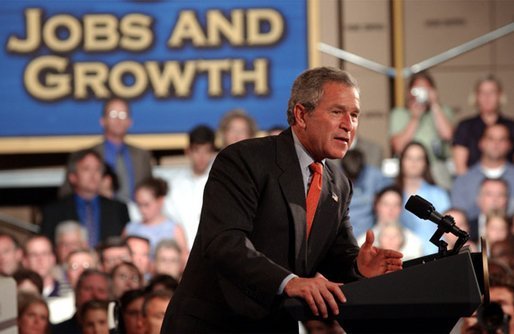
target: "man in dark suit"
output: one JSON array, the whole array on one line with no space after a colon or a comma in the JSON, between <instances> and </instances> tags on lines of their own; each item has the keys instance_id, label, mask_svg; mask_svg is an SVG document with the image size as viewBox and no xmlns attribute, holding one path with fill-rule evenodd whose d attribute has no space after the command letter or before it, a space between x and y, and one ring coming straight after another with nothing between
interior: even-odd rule
<instances>
[{"instance_id":1,"label":"man in dark suit","mask_svg":"<svg viewBox=\"0 0 514 334\"><path fill-rule=\"evenodd\" d=\"M128 102L119 98L114 98L107 101L104 106L100 123L104 130L104 141L91 148L100 153L106 163L116 172L120 185L119 191L115 194L116 198L126 202L132 199L135 187L138 183L147 178L152 176L151 156L149 152L140 148L129 144L125 141L127 133L132 124L132 120L131 113Z\"/></svg>"},{"instance_id":2,"label":"man in dark suit","mask_svg":"<svg viewBox=\"0 0 514 334\"><path fill-rule=\"evenodd\" d=\"M147 178L152 176L151 156L149 152L126 142L126 136L132 124L131 110L127 101L119 98L113 98L105 102L100 120L100 124L103 128L104 136L103 141L90 148L99 153L105 163L110 166L115 173L120 187L114 195L116 198L124 202L128 202L133 199L134 191L138 183ZM71 191L70 185L66 179L59 192L61 196L68 195Z\"/></svg>"},{"instance_id":3,"label":"man in dark suit","mask_svg":"<svg viewBox=\"0 0 514 334\"><path fill-rule=\"evenodd\" d=\"M168 308L161 333L216 332L298 332L297 322L279 307L284 296L303 298L309 305L313 313L325 317L330 313L339 314L337 303L346 301L339 285L366 276L373 276L401 269L401 253L372 247L373 235L369 230L366 242L360 250L356 243L349 220L348 207L351 196L351 182L327 159L341 159L348 149L355 135L359 113L359 95L356 82L346 72L331 68L318 68L304 72L295 80L288 108L288 121L291 127L277 136L246 140L230 146L219 153L213 165L205 190L200 225L182 280ZM315 213L310 209L315 188L321 191ZM308 168L312 164L322 168L312 175Z\"/></svg>"},{"instance_id":4,"label":"man in dark suit","mask_svg":"<svg viewBox=\"0 0 514 334\"><path fill-rule=\"evenodd\" d=\"M41 232L53 241L57 225L61 222L67 220L79 221L88 231L89 246L94 247L99 241L111 236L120 235L126 223L130 220L126 204L118 201L109 199L99 195L100 182L103 171L103 164L101 156L94 150L89 149L79 151L72 154L69 160L67 177L73 189L73 193L43 208Z\"/></svg>"}]
</instances>

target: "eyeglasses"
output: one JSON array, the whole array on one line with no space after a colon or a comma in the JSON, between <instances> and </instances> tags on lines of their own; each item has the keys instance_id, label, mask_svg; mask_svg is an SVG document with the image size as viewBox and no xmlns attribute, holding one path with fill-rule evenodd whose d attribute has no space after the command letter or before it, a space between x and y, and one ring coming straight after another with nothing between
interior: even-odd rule
<instances>
[{"instance_id":1,"label":"eyeglasses","mask_svg":"<svg viewBox=\"0 0 514 334\"><path fill-rule=\"evenodd\" d=\"M127 111L110 110L109 112L108 110L107 117L110 119L118 119L123 120L128 119L129 115Z\"/></svg>"},{"instance_id":2,"label":"eyeglasses","mask_svg":"<svg viewBox=\"0 0 514 334\"><path fill-rule=\"evenodd\" d=\"M89 269L91 266L91 264L87 262L83 262L85 263L71 263L69 266L69 267L72 271L76 271L80 269Z\"/></svg>"}]
</instances>

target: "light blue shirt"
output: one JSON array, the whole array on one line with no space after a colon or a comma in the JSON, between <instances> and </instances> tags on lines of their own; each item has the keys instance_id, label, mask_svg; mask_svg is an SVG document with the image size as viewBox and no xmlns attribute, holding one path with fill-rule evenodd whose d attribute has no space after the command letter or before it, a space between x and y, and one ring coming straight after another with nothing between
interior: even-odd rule
<instances>
[{"instance_id":1,"label":"light blue shirt","mask_svg":"<svg viewBox=\"0 0 514 334\"><path fill-rule=\"evenodd\" d=\"M422 239L424 252L425 255L436 253L438 250L436 246L430 242L430 239L437 229L437 225L430 221L421 219L405 209L404 207L409 197L405 192L403 195L403 206L400 218L401 221L404 226L414 232L418 237ZM449 209L451 205L449 196L446 190L438 186L430 184L424 181L423 181L420 187L415 193L430 202L431 202L437 211L441 213Z\"/></svg>"}]
</instances>

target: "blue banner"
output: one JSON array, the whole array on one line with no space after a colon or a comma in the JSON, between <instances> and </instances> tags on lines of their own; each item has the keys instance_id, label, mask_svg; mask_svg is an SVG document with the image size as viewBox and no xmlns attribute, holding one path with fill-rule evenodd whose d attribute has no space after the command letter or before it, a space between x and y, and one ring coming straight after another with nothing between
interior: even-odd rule
<instances>
[{"instance_id":1,"label":"blue banner","mask_svg":"<svg viewBox=\"0 0 514 334\"><path fill-rule=\"evenodd\" d=\"M285 125L287 101L293 79L308 67L307 18L307 0L255 0L89 1L41 1L3 0L0 4L0 36L3 46L0 55L0 137L89 135L101 133L99 122L103 102L110 97L119 96L130 101L134 124L130 132L137 134L184 133L201 122L216 127L222 114L234 108L242 108L255 118L260 128L265 130L274 125Z\"/></svg>"}]
</instances>

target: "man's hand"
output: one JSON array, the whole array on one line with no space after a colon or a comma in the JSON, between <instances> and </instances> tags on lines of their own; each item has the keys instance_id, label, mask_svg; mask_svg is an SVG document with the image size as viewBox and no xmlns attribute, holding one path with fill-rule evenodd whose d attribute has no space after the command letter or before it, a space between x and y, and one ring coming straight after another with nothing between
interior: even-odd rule
<instances>
[{"instance_id":1,"label":"man's hand","mask_svg":"<svg viewBox=\"0 0 514 334\"><path fill-rule=\"evenodd\" d=\"M362 245L357 258L357 263L360 273L367 277L371 277L403 269L402 268L402 260L403 254L393 250L385 250L373 246L374 236L372 231L368 230L366 234L366 240L363 245Z\"/></svg>"},{"instance_id":2,"label":"man's hand","mask_svg":"<svg viewBox=\"0 0 514 334\"><path fill-rule=\"evenodd\" d=\"M339 313L337 302L345 303L346 299L340 287L341 284L334 283L329 281L323 276L320 275L313 278L304 278L296 277L290 280L286 285L284 289L285 294L290 297L300 297L306 301L314 315L318 316L320 315L324 318L328 318L328 312L327 303L334 315L338 315Z\"/></svg>"}]
</instances>

